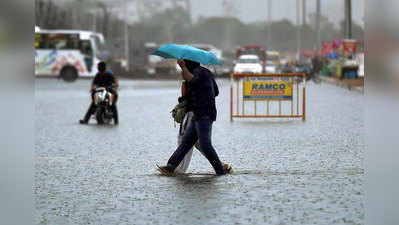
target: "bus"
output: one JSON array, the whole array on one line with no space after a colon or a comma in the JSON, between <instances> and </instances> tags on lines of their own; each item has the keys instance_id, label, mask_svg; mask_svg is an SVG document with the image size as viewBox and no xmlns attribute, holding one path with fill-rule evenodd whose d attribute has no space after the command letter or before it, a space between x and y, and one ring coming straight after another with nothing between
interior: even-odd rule
<instances>
[{"instance_id":1,"label":"bus","mask_svg":"<svg viewBox=\"0 0 399 225\"><path fill-rule=\"evenodd\" d=\"M103 34L90 31L78 30L46 30L35 28L35 76L40 77L60 77L67 81L72 81L80 77L94 77L97 72L97 63L106 59L105 42Z\"/></svg>"}]
</instances>

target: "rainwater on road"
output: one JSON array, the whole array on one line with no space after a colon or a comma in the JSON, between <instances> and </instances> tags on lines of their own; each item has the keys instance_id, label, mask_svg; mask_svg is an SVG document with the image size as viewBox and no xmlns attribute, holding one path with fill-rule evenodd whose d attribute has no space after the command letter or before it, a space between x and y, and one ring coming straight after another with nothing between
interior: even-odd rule
<instances>
[{"instance_id":1,"label":"rainwater on road","mask_svg":"<svg viewBox=\"0 0 399 225\"><path fill-rule=\"evenodd\" d=\"M54 79L37 79L35 94L35 179L34 188L36 224L93 224L97 225L130 224L321 224L364 224L364 123L363 116L364 98L362 94L327 84L318 85L310 83L307 88L307 121L303 122L299 119L236 119L231 124L229 116L230 92L228 80L219 79L220 95L217 99L218 117L213 127L213 144L223 162L230 163L237 174L218 177L206 173L214 173L212 167L198 151L194 153L188 176L168 177L160 176L154 167L155 163L164 164L176 148L178 126L175 127L170 113L180 93L178 81L120 80L119 105L120 126L98 126L93 119L89 125L79 125L78 120L82 118L90 102L89 88L91 80L78 80L71 84Z\"/></svg>"}]
</instances>

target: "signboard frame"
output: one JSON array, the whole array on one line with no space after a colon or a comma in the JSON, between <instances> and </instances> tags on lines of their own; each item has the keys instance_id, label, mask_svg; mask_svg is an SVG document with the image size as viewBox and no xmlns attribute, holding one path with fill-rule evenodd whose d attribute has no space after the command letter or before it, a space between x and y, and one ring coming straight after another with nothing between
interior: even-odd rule
<instances>
[{"instance_id":1,"label":"signboard frame","mask_svg":"<svg viewBox=\"0 0 399 225\"><path fill-rule=\"evenodd\" d=\"M302 73L267 74L239 74L232 73L230 76L230 121L233 121L233 118L301 118L304 122L306 119L306 74ZM280 93L280 99L272 98L262 98L245 99L246 94L244 84L246 82L252 82L250 83L257 82L270 85L264 90L277 88L277 86L270 86L272 84L283 84L283 82L292 82L292 86L290 91L281 92L275 92L275 97ZM266 102L266 113L259 113L257 106L257 102ZM253 102L254 107L251 114L245 112L246 109L245 102ZM282 109L282 104L285 102L290 105L290 113L284 113ZM271 102L277 102L278 106L278 113L270 113L273 110ZM283 96L289 96L287 99L281 98ZM296 108L296 112L294 112L294 105ZM301 85L302 92L299 91ZM236 91L232 90L236 88ZM300 111L300 105L302 106ZM240 109L240 104L242 108Z\"/></svg>"}]
</instances>

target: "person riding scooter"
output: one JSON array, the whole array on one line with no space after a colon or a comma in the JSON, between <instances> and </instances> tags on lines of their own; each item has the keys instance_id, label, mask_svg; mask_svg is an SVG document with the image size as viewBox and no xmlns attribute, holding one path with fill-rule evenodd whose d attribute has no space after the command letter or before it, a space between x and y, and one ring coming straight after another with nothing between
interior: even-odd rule
<instances>
[{"instance_id":1,"label":"person riding scooter","mask_svg":"<svg viewBox=\"0 0 399 225\"><path fill-rule=\"evenodd\" d=\"M90 91L91 91L92 102L88 110L83 119L79 121L82 124L86 124L88 123L91 116L95 112L96 108L96 106L94 102L94 94L95 89L99 87L103 87L108 88L108 89L112 94L111 103L112 101L112 109L114 117L114 124L117 125L119 121L118 120L118 113L116 104L118 97L117 89L119 85L118 82L117 78L112 74L106 70L106 64L105 62L102 62L98 63L98 72L93 80Z\"/></svg>"}]
</instances>

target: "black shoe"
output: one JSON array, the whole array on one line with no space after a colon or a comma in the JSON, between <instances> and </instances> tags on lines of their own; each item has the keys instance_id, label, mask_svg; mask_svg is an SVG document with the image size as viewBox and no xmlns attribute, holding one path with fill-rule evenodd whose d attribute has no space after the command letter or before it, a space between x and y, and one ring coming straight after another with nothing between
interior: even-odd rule
<instances>
[{"instance_id":1,"label":"black shoe","mask_svg":"<svg viewBox=\"0 0 399 225\"><path fill-rule=\"evenodd\" d=\"M112 105L113 118L115 126L116 125L120 124L119 123L118 111L116 105Z\"/></svg>"},{"instance_id":2,"label":"black shoe","mask_svg":"<svg viewBox=\"0 0 399 225\"><path fill-rule=\"evenodd\" d=\"M83 119L79 120L79 123L82 124L88 124L88 121L86 120L81 120Z\"/></svg>"}]
</instances>

